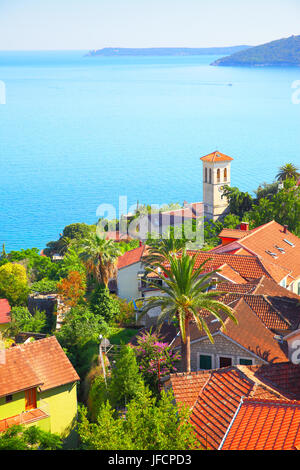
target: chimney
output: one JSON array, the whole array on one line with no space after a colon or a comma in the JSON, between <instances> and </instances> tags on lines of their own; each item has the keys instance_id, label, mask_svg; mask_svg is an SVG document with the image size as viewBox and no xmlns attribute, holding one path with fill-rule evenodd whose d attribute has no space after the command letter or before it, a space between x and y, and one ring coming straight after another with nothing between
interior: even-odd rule
<instances>
[{"instance_id":1,"label":"chimney","mask_svg":"<svg viewBox=\"0 0 300 470\"><path fill-rule=\"evenodd\" d=\"M249 223L247 222L241 222L240 226L240 230L244 231L248 231L249 229Z\"/></svg>"},{"instance_id":2,"label":"chimney","mask_svg":"<svg viewBox=\"0 0 300 470\"><path fill-rule=\"evenodd\" d=\"M286 234L288 229L288 225L284 225L283 228L283 233L285 233Z\"/></svg>"}]
</instances>

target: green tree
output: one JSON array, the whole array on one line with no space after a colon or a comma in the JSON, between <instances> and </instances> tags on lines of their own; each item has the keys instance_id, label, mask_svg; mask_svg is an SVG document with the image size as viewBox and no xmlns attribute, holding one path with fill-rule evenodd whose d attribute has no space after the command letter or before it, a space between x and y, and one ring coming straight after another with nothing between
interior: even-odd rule
<instances>
[{"instance_id":1,"label":"green tree","mask_svg":"<svg viewBox=\"0 0 300 470\"><path fill-rule=\"evenodd\" d=\"M61 327L55 334L62 347L64 348L70 360L80 376L82 378L91 367L91 362L97 358L98 350L98 340L100 333L104 336L109 336L109 330L108 326L101 317L95 315L84 305L72 308L66 315L63 324Z\"/></svg>"},{"instance_id":2,"label":"green tree","mask_svg":"<svg viewBox=\"0 0 300 470\"><path fill-rule=\"evenodd\" d=\"M287 225L290 231L300 236L300 188L295 185L295 179L286 179L284 182L284 187L270 199L264 198L260 199L258 205L254 206L248 215L252 225L255 227L274 220L282 225Z\"/></svg>"},{"instance_id":3,"label":"green tree","mask_svg":"<svg viewBox=\"0 0 300 470\"><path fill-rule=\"evenodd\" d=\"M108 288L103 285L98 285L91 294L90 299L90 303L91 309L95 315L99 315L106 322L111 323L115 321L117 316L120 314L120 307L118 302L110 293Z\"/></svg>"},{"instance_id":4,"label":"green tree","mask_svg":"<svg viewBox=\"0 0 300 470\"><path fill-rule=\"evenodd\" d=\"M47 320L46 313L38 310L36 310L34 315L31 314L27 307L19 306L14 306L11 311L11 321L4 334L9 337L15 337L18 333L23 332L28 332L37 333L46 332Z\"/></svg>"},{"instance_id":5,"label":"green tree","mask_svg":"<svg viewBox=\"0 0 300 470\"><path fill-rule=\"evenodd\" d=\"M174 403L174 396L170 393L163 392L160 401L153 398L150 392L145 389L127 405L125 419L114 411L108 402L102 405L99 412L97 423L89 423L86 411L83 407L80 411L80 422L78 428L83 449L96 450L188 450L197 448L196 439L189 418L189 413L186 407L178 408Z\"/></svg>"},{"instance_id":6,"label":"green tree","mask_svg":"<svg viewBox=\"0 0 300 470\"><path fill-rule=\"evenodd\" d=\"M229 208L229 212L241 218L243 217L243 214L251 209L253 204L253 199L249 193L240 191L237 187L233 187L225 186L222 197L224 197L228 200Z\"/></svg>"},{"instance_id":7,"label":"green tree","mask_svg":"<svg viewBox=\"0 0 300 470\"><path fill-rule=\"evenodd\" d=\"M279 181L284 181L287 179L296 179L300 176L298 172L299 168L297 168L294 164L290 163L287 163L279 168L279 171L277 175L276 174L276 179Z\"/></svg>"},{"instance_id":8,"label":"green tree","mask_svg":"<svg viewBox=\"0 0 300 470\"><path fill-rule=\"evenodd\" d=\"M6 431L0 434L0 450L57 450L62 448L62 440L58 435L42 430L35 426L32 426L27 429L21 426L13 426Z\"/></svg>"},{"instance_id":9,"label":"green tree","mask_svg":"<svg viewBox=\"0 0 300 470\"><path fill-rule=\"evenodd\" d=\"M56 293L57 291L57 281L50 280L46 278L45 278L35 282L30 286L30 291L32 292L36 292L46 294Z\"/></svg>"},{"instance_id":10,"label":"green tree","mask_svg":"<svg viewBox=\"0 0 300 470\"><path fill-rule=\"evenodd\" d=\"M279 184L280 183L276 182L269 184L265 182L259 186L255 192L256 196L256 201L254 202L257 204L261 198L266 198L270 200L274 197L274 195L278 193L279 189Z\"/></svg>"},{"instance_id":11,"label":"green tree","mask_svg":"<svg viewBox=\"0 0 300 470\"><path fill-rule=\"evenodd\" d=\"M0 267L0 297L4 297L9 301L11 305L16 305L24 303L26 301L29 290L27 276L25 267L19 264L10 263L10 262Z\"/></svg>"},{"instance_id":12,"label":"green tree","mask_svg":"<svg viewBox=\"0 0 300 470\"><path fill-rule=\"evenodd\" d=\"M122 345L118 354L115 365L112 369L110 382L109 385L109 395L112 406L117 407L123 407L133 399L144 388L143 379L139 372L139 368L136 359L135 353L130 346Z\"/></svg>"},{"instance_id":13,"label":"green tree","mask_svg":"<svg viewBox=\"0 0 300 470\"><path fill-rule=\"evenodd\" d=\"M161 265L161 273L156 273L162 281L162 285L160 288L161 294L147 298L142 309L141 317L153 308L161 308L161 313L157 322L161 323L167 319L170 320L176 318L179 324L182 342L181 347L181 352L184 370L190 372L191 368L190 359L190 322L193 320L199 329L205 331L212 343L213 341L209 328L201 312L202 308L214 315L224 327L224 324L220 312L224 313L232 320L237 323L232 309L216 299L221 294L215 290L208 291L213 284L210 279L216 271L211 271L207 274L204 274L204 270L205 264L208 260L201 264L199 268L195 268L196 257L187 255L184 251L181 256L170 256L168 262L169 266ZM153 268L148 270L153 272Z\"/></svg>"},{"instance_id":14,"label":"green tree","mask_svg":"<svg viewBox=\"0 0 300 470\"><path fill-rule=\"evenodd\" d=\"M117 243L111 240L108 240L101 238L96 234L91 234L90 236L82 241L80 256L87 266L88 270L94 274L96 278L106 286L107 286L110 278L115 274L115 270L117 259L121 254Z\"/></svg>"},{"instance_id":15,"label":"green tree","mask_svg":"<svg viewBox=\"0 0 300 470\"><path fill-rule=\"evenodd\" d=\"M158 240L154 239L154 240L149 239L146 243L150 245L149 246L147 254L144 258L144 262L150 265L154 266L158 266L162 263L169 258L170 254L174 254L180 252L185 246L187 241L183 237L176 238L173 228L165 235L167 236Z\"/></svg>"}]
</instances>

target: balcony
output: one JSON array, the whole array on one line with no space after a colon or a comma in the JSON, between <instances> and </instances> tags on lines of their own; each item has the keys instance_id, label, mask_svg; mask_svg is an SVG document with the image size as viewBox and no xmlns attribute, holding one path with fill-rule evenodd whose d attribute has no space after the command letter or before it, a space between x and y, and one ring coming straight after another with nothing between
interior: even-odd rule
<instances>
[{"instance_id":1,"label":"balcony","mask_svg":"<svg viewBox=\"0 0 300 470\"><path fill-rule=\"evenodd\" d=\"M25 425L33 423L49 417L50 416L49 411L49 404L41 400L40 403L40 407L31 410L25 411L15 416L0 420L0 432L3 432L15 425Z\"/></svg>"}]
</instances>

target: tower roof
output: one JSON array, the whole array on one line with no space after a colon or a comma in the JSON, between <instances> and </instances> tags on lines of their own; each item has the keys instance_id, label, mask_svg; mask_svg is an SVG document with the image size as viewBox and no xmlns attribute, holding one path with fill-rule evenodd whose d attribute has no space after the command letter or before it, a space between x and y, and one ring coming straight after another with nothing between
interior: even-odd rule
<instances>
[{"instance_id":1,"label":"tower roof","mask_svg":"<svg viewBox=\"0 0 300 470\"><path fill-rule=\"evenodd\" d=\"M200 158L200 160L207 162L215 162L228 161L232 161L233 159L233 158L222 153L216 150L216 151Z\"/></svg>"}]
</instances>

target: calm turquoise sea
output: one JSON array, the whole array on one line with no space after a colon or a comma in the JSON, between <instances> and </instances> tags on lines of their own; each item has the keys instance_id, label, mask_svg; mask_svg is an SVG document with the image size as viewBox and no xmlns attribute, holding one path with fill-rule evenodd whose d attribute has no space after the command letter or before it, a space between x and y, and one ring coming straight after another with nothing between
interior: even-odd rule
<instances>
[{"instance_id":1,"label":"calm turquoise sea","mask_svg":"<svg viewBox=\"0 0 300 470\"><path fill-rule=\"evenodd\" d=\"M84 57L84 51L68 52L0 52L0 79L6 84L6 104L0 107L0 243L6 242L7 250L34 247L43 248L46 242L57 238L65 225L75 222L95 223L97 206L104 203L117 205L119 195L127 196L129 205L139 202L161 204L170 202L197 201L202 200L202 170L199 157L217 149L234 157L232 168L232 184L251 192L261 183L273 180L279 165L288 162L300 163L300 105L292 104L292 83L300 78L300 69L284 68L225 68L208 66L217 56L165 57L90 58Z\"/></svg>"}]
</instances>

